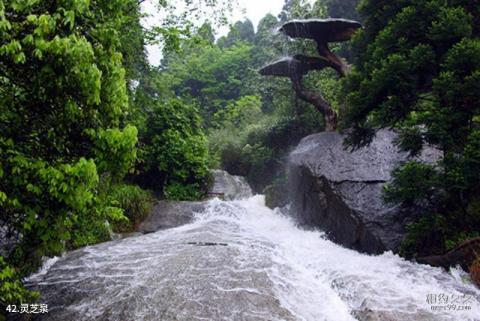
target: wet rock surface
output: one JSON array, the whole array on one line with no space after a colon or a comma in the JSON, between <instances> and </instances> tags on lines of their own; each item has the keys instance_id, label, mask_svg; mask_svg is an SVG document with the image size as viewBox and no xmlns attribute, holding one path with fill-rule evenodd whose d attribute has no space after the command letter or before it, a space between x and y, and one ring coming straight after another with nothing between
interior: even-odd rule
<instances>
[{"instance_id":1,"label":"wet rock surface","mask_svg":"<svg viewBox=\"0 0 480 321\"><path fill-rule=\"evenodd\" d=\"M49 314L35 315L34 320L62 321L67 320L90 321L169 320L230 320L261 321L280 320L291 321L296 320L275 295L273 282L267 272L275 263L258 248L267 247L270 252L272 245L258 242L253 246L247 237L236 237L226 231L239 229L236 224L231 226L215 218L204 223L199 222L142 236L113 241L73 251L56 261L47 272L31 277L27 285L42 292L42 302L49 305ZM220 210L228 215L237 216L237 209L219 203L220 207L210 210L214 216ZM203 212L210 212L205 207Z\"/></svg>"},{"instance_id":2,"label":"wet rock surface","mask_svg":"<svg viewBox=\"0 0 480 321\"><path fill-rule=\"evenodd\" d=\"M49 314L30 315L32 320L55 321L248 321L421 321L475 321L479 311L480 293L474 286L461 281L466 275L460 271L450 274L441 269L406 261L390 253L379 256L368 256L331 243L320 231L307 231L297 228L291 218L266 208L262 196L256 196L246 200L225 202L218 199L212 199L205 210L197 215L192 223L171 229L96 245L77 250L47 261L41 271L27 279L26 285L41 292L40 303L48 305ZM430 293L446 293L458 296L468 296L471 311L433 311L426 299Z\"/></svg>"},{"instance_id":3,"label":"wet rock surface","mask_svg":"<svg viewBox=\"0 0 480 321\"><path fill-rule=\"evenodd\" d=\"M150 233L183 225L191 222L194 218L195 214L204 211L209 201L194 202L168 201L159 201L148 216L139 226L139 232L144 233ZM242 177L231 175L225 171L219 170L213 170L212 175L214 181L209 191L210 197L218 197L225 200L243 199L252 196L252 191L246 180Z\"/></svg>"},{"instance_id":4,"label":"wet rock surface","mask_svg":"<svg viewBox=\"0 0 480 321\"><path fill-rule=\"evenodd\" d=\"M192 221L195 213L204 210L207 202L188 202L166 201L159 201L154 207L152 211L143 222L139 225L139 231L143 233L152 233L164 229L172 228L186 224Z\"/></svg>"},{"instance_id":5,"label":"wet rock surface","mask_svg":"<svg viewBox=\"0 0 480 321\"><path fill-rule=\"evenodd\" d=\"M408 160L408 155L398 150L393 143L396 136L392 131L381 130L369 146L351 152L345 149L343 143L344 136L334 132L326 132L309 136L303 139L290 156L289 177L290 194L292 203L292 212L301 225L320 228L326 232L330 239L345 246L367 253L381 253L386 250L397 250L405 234L404 226L410 221L413 214L411 209L384 204L381 197L382 187L391 180L390 173L395 167ZM426 148L420 157L424 161L432 162L440 157L437 150Z\"/></svg>"},{"instance_id":6,"label":"wet rock surface","mask_svg":"<svg viewBox=\"0 0 480 321\"><path fill-rule=\"evenodd\" d=\"M419 312L413 311L410 313L406 312L390 311L386 310L382 311L375 311L368 309L359 310L352 312L353 316L359 321L416 321L443 321L448 319L441 316L435 316L435 319L432 319L432 315L426 312Z\"/></svg>"},{"instance_id":7,"label":"wet rock surface","mask_svg":"<svg viewBox=\"0 0 480 321\"><path fill-rule=\"evenodd\" d=\"M295 320L288 311L280 306L279 300L275 298L271 281L261 268L268 268L271 262L265 262L259 266L257 260L246 261L243 266L231 266L242 253L234 246L198 246L198 244L213 244L206 228L202 233L194 230L178 236L171 234L171 239L154 241L161 235L147 235L134 239L112 242L70 253L51 269L48 274L36 287L42 292L42 296L49 305L49 315L38 316L36 320L62 321L69 320L96 320L100 321L113 320L288 320Z\"/></svg>"},{"instance_id":8,"label":"wet rock surface","mask_svg":"<svg viewBox=\"0 0 480 321\"><path fill-rule=\"evenodd\" d=\"M247 198L252 196L252 190L247 182L244 177L231 175L225 171L221 170L212 170L213 184L209 191L209 196L217 196L225 200L231 200Z\"/></svg>"}]
</instances>

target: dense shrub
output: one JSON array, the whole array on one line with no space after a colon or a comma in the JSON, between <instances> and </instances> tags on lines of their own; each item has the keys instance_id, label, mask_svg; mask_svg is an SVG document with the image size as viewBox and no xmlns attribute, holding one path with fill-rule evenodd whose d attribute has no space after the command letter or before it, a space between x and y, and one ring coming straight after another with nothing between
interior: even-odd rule
<instances>
[{"instance_id":1,"label":"dense shrub","mask_svg":"<svg viewBox=\"0 0 480 321\"><path fill-rule=\"evenodd\" d=\"M154 198L151 193L135 185L121 184L112 186L104 195L105 202L116 208L120 208L123 212L123 214L126 219L118 220L114 222L112 228L114 232L121 233L133 232L146 217L152 208L154 202Z\"/></svg>"},{"instance_id":2,"label":"dense shrub","mask_svg":"<svg viewBox=\"0 0 480 321\"><path fill-rule=\"evenodd\" d=\"M12 267L7 264L2 256L0 256L0 316L0 320L2 320L2 315L5 311L7 305L11 304L15 304L30 303L35 301L39 297L38 293L33 291L29 291L25 289L15 268Z\"/></svg>"},{"instance_id":3,"label":"dense shrub","mask_svg":"<svg viewBox=\"0 0 480 321\"><path fill-rule=\"evenodd\" d=\"M365 27L356 36L356 67L346 80L344 89L348 108L345 119L346 125L352 128L348 141L351 145L358 146L369 142L378 128L395 128L399 133L398 145L413 155L418 155L424 145L432 145L443 153L441 160L434 166L413 162L406 163L393 172L394 181L385 191L386 200L396 203L408 203L417 207L420 214L409 228L409 234L403 247L405 256L413 256L444 252L463 239L476 235L480 229L480 196L478 185L480 178L480 61L480 31L478 20L480 7L477 1L442 1L438 0L381 2L374 0L363 0L360 6L365 18Z\"/></svg>"},{"instance_id":4,"label":"dense shrub","mask_svg":"<svg viewBox=\"0 0 480 321\"><path fill-rule=\"evenodd\" d=\"M0 1L0 224L18 235L17 243L0 261L1 288L3 299L19 301L27 295L21 288L19 279L37 268L43 256L56 255L67 249L108 239L108 231L104 222L122 219L121 210L103 203L98 192L99 185L105 175L120 181L136 161L136 128L125 124L126 115L131 111L128 101L126 81L121 51L123 38L117 32L134 19L138 1Z\"/></svg>"},{"instance_id":5,"label":"dense shrub","mask_svg":"<svg viewBox=\"0 0 480 321\"><path fill-rule=\"evenodd\" d=\"M299 110L300 114L294 117L280 116L276 114L267 114L261 111L262 102L255 96L246 96L231 104L225 109L214 115L217 127L209 132L209 139L210 153L225 170L235 175L245 176L257 192L260 192L271 182L284 171L286 156L290 149L299 142L302 137L322 129L323 125L322 118L309 106Z\"/></svg>"},{"instance_id":6,"label":"dense shrub","mask_svg":"<svg viewBox=\"0 0 480 321\"><path fill-rule=\"evenodd\" d=\"M146 124L146 133L142 139L145 146L144 160L145 164L144 173L158 179L150 184L154 189L162 188L164 195L172 199L195 199L199 197L205 192L208 173L208 164L209 160L207 142L202 126L201 118L196 107L177 99L171 99L165 102L156 102Z\"/></svg>"}]
</instances>

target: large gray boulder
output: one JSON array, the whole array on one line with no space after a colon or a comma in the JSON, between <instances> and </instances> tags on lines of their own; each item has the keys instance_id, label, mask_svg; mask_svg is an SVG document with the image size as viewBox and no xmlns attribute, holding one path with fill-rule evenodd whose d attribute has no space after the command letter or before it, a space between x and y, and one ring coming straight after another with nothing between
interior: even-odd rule
<instances>
[{"instance_id":1,"label":"large gray boulder","mask_svg":"<svg viewBox=\"0 0 480 321\"><path fill-rule=\"evenodd\" d=\"M301 225L320 228L325 231L330 239L349 248L372 254L377 254L387 250L397 251L405 235L405 225L412 220L412 209L384 204L381 197L382 187L391 180L391 171L409 158L407 154L398 150L394 143L396 133L386 130L380 130L369 146L353 151L346 150L343 144L344 136L335 132L325 132L305 137L289 157L289 187L293 214ZM433 162L441 156L437 150L427 147L419 158L424 161Z\"/></svg>"},{"instance_id":2,"label":"large gray boulder","mask_svg":"<svg viewBox=\"0 0 480 321\"><path fill-rule=\"evenodd\" d=\"M225 200L233 200L238 199L247 198L252 196L252 191L249 185L244 177L231 175L227 172L222 170L212 170L211 173L213 177L213 183L209 191L209 196L219 197Z\"/></svg>"}]
</instances>

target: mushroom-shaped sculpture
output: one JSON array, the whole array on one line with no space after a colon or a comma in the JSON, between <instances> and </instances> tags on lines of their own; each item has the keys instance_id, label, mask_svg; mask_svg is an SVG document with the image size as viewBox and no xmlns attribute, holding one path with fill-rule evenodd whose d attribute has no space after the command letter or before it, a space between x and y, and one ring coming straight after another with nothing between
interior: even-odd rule
<instances>
[{"instance_id":1,"label":"mushroom-shaped sculpture","mask_svg":"<svg viewBox=\"0 0 480 321\"><path fill-rule=\"evenodd\" d=\"M324 42L341 42L350 40L356 30L362 27L361 23L351 20L336 18L330 18L326 19L317 19L293 20L286 23L279 30L292 38L307 38L316 40L320 40Z\"/></svg>"},{"instance_id":2,"label":"mushroom-shaped sculpture","mask_svg":"<svg viewBox=\"0 0 480 321\"><path fill-rule=\"evenodd\" d=\"M280 28L280 31L292 38L298 38L313 39L317 44L317 48L320 55L331 61L333 67L341 76L345 76L348 69L346 63L329 50L328 45L329 42L342 42L351 39L356 30L362 27L360 23L352 20L328 18L330 19L318 19L296 20L289 21Z\"/></svg>"},{"instance_id":3,"label":"mushroom-shaped sculpture","mask_svg":"<svg viewBox=\"0 0 480 321\"><path fill-rule=\"evenodd\" d=\"M321 70L327 67L332 67L332 63L328 60L324 58L320 57L311 57L299 54L292 57L287 57L276 61L266 66L259 70L259 74L266 76L288 77L292 79L299 79L305 75L310 71L315 70Z\"/></svg>"},{"instance_id":4,"label":"mushroom-shaped sculpture","mask_svg":"<svg viewBox=\"0 0 480 321\"><path fill-rule=\"evenodd\" d=\"M266 66L259 70L259 74L266 76L287 77L291 79L295 92L299 98L314 105L317 109L324 117L327 131L332 131L336 129L336 114L328 102L324 99L320 93L309 91L304 88L302 81L303 77L310 71L315 70L321 70L327 67L332 67L332 62L322 57L311 57L299 54L292 57L287 57L274 62Z\"/></svg>"},{"instance_id":5,"label":"mushroom-shaped sculpture","mask_svg":"<svg viewBox=\"0 0 480 321\"><path fill-rule=\"evenodd\" d=\"M319 70L330 67L336 70L340 76L345 76L348 70L347 64L330 50L328 46L328 42L342 42L350 39L357 29L361 28L361 24L355 21L343 19L333 19L319 19L295 20L288 22L281 27L280 31L292 38L300 38L313 39L317 44L317 49L322 57L311 57L303 55L298 55L281 59L266 66L259 71L260 74L266 76L289 77L291 80L297 97L315 106L324 117L327 132L336 130L337 124L337 114L329 103L325 100L320 92L306 90L303 85L303 78L310 70Z\"/></svg>"}]
</instances>

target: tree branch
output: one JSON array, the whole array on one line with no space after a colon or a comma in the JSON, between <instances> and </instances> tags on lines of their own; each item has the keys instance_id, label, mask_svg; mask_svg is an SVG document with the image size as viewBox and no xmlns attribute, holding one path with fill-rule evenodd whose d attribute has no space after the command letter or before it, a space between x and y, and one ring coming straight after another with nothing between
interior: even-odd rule
<instances>
[{"instance_id":1,"label":"tree branch","mask_svg":"<svg viewBox=\"0 0 480 321\"><path fill-rule=\"evenodd\" d=\"M323 97L320 92L309 91L305 89L302 82L303 78L302 76L292 76L291 79L294 89L296 93L297 97L311 104L324 116L326 131L335 131L337 128L337 115L329 103Z\"/></svg>"}]
</instances>

